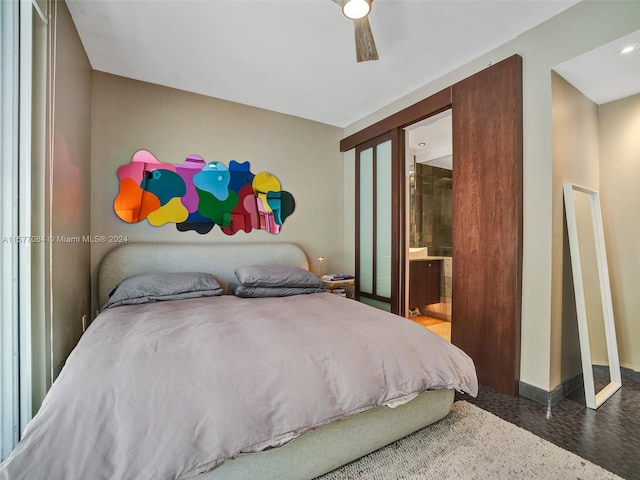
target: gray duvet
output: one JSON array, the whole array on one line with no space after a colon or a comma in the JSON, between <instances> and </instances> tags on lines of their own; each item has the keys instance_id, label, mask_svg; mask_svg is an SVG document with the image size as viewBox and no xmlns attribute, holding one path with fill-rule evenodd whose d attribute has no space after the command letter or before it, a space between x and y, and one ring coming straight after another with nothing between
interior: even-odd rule
<instances>
[{"instance_id":1,"label":"gray duvet","mask_svg":"<svg viewBox=\"0 0 640 480\"><path fill-rule=\"evenodd\" d=\"M378 405L394 405L406 402L428 389L451 388L477 395L477 382L473 363L463 352L415 323L327 292L289 297L249 299L226 296L163 302L112 308L101 313L81 339L11 456L0 467L0 479L21 480L182 479L214 468L235 455L280 445L308 430Z\"/></svg>"}]
</instances>

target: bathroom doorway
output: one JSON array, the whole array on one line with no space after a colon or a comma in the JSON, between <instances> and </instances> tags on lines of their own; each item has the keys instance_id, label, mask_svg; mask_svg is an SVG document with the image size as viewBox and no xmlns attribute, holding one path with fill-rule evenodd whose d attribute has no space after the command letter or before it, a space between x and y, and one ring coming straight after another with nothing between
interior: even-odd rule
<instances>
[{"instance_id":1,"label":"bathroom doorway","mask_svg":"<svg viewBox=\"0 0 640 480\"><path fill-rule=\"evenodd\" d=\"M405 139L407 192L406 233L406 293L407 317L451 341L452 280L453 182L452 127L452 109L440 113L405 128Z\"/></svg>"}]
</instances>

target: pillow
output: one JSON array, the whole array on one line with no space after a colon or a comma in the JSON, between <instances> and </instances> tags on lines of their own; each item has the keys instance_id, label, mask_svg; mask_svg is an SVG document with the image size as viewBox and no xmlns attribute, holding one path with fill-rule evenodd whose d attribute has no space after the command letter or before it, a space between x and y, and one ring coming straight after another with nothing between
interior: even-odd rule
<instances>
[{"instance_id":1,"label":"pillow","mask_svg":"<svg viewBox=\"0 0 640 480\"><path fill-rule=\"evenodd\" d=\"M213 276L207 273L185 272L178 273L153 273L131 276L121 281L110 294L108 299L102 309L116 306L138 304L159 301L172 300L221 295L223 290Z\"/></svg>"},{"instance_id":2,"label":"pillow","mask_svg":"<svg viewBox=\"0 0 640 480\"><path fill-rule=\"evenodd\" d=\"M318 277L309 271L302 268L289 266L267 265L254 265L240 267L235 270L235 273L242 286L255 287L282 287L305 288L315 288L324 290L325 286L324 282Z\"/></svg>"},{"instance_id":3,"label":"pillow","mask_svg":"<svg viewBox=\"0 0 640 480\"><path fill-rule=\"evenodd\" d=\"M231 290L233 294L239 297L250 298L279 297L316 293L325 291L325 287L262 287L256 286L234 285Z\"/></svg>"}]
</instances>

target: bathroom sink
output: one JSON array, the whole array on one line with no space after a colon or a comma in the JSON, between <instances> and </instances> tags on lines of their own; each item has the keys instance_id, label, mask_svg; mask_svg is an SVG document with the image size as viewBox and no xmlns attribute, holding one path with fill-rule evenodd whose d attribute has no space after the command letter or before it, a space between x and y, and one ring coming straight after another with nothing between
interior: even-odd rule
<instances>
[{"instance_id":1,"label":"bathroom sink","mask_svg":"<svg viewBox=\"0 0 640 480\"><path fill-rule=\"evenodd\" d=\"M424 259L428 257L428 248L426 247L409 247L409 260L413 260Z\"/></svg>"}]
</instances>

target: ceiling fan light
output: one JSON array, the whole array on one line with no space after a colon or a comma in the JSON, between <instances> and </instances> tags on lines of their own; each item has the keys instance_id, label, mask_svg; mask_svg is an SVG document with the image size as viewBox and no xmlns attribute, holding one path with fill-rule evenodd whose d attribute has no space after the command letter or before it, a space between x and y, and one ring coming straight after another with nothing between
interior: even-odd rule
<instances>
[{"instance_id":1,"label":"ceiling fan light","mask_svg":"<svg viewBox=\"0 0 640 480\"><path fill-rule=\"evenodd\" d=\"M370 12L371 8L371 0L347 0L342 7L343 14L347 17L351 19L359 19L365 17Z\"/></svg>"}]
</instances>

